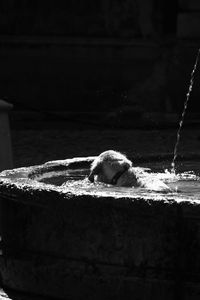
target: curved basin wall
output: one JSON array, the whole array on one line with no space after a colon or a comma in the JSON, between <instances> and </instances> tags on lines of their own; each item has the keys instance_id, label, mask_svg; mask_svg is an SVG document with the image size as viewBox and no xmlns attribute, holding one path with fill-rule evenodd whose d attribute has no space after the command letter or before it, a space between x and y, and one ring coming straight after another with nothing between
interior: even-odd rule
<instances>
[{"instance_id":1,"label":"curved basin wall","mask_svg":"<svg viewBox=\"0 0 200 300\"><path fill-rule=\"evenodd\" d=\"M86 173L93 158L88 158L50 162L41 166L17 169L1 173L0 180L0 195L2 218L2 231L3 253L1 260L0 270L4 285L15 289L63 298L76 299L123 299L126 294L126 299L133 299L133 295L139 299L189 299L198 299L200 284L200 208L198 201L194 202L183 200L178 202L175 198L161 195L155 199L149 192L149 197L137 197L133 194L128 196L102 193L63 190L57 187L39 182L38 178L49 172L62 172L71 168L86 168Z\"/></svg>"}]
</instances>

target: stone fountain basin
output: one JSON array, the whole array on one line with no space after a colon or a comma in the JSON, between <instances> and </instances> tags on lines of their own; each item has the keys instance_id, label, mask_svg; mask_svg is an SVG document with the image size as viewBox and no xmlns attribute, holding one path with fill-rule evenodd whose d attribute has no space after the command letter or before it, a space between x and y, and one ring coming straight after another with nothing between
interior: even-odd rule
<instances>
[{"instance_id":1,"label":"stone fountain basin","mask_svg":"<svg viewBox=\"0 0 200 300\"><path fill-rule=\"evenodd\" d=\"M174 193L166 194L149 192L137 193L134 189L105 187L100 189L91 184L84 188L69 185L63 186L63 176L74 170L80 170L80 178L84 178L89 173L89 166L95 157L86 157L48 162L42 165L10 170L0 173L0 190L2 241L2 253L0 263L0 269L3 285L12 289L65 299L117 299L134 299L158 299L199 299L200 283L200 197L194 197L178 196Z\"/></svg>"}]
</instances>

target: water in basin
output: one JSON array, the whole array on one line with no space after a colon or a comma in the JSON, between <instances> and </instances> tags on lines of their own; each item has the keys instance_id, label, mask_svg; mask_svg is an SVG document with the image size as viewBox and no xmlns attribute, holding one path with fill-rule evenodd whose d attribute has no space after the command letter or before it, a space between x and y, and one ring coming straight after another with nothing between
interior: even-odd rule
<instances>
[{"instance_id":1,"label":"water in basin","mask_svg":"<svg viewBox=\"0 0 200 300\"><path fill-rule=\"evenodd\" d=\"M185 161L177 162L176 169L176 174L170 171L171 169L171 161L153 162L140 164L140 168L144 168L149 175L164 181L172 190L165 196L169 198L175 195L177 199L182 198L200 200L200 161L193 161ZM118 187L101 183L91 183L87 178L89 172L88 168L68 169L64 171L60 171L43 173L37 180L46 184L55 186L67 191L86 192L102 194L106 193L107 195L124 196L135 195L144 197L151 194L152 197L158 196L162 194L161 192L149 191L144 188L136 188Z\"/></svg>"}]
</instances>

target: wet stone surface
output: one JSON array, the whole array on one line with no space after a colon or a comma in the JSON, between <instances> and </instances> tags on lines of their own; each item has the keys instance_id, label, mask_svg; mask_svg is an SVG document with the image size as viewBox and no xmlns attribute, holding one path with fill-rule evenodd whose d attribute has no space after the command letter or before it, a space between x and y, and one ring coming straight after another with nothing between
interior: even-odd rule
<instances>
[{"instance_id":1,"label":"wet stone surface","mask_svg":"<svg viewBox=\"0 0 200 300\"><path fill-rule=\"evenodd\" d=\"M80 187L52 185L44 182L45 175L61 172L66 168L79 169L84 165L87 169L93 158L76 158L72 160L62 160L55 162L49 162L44 165L19 169L5 172L1 176L0 195L3 212L3 238L4 244L3 251L4 257L0 261L3 283L9 287L23 291L64 298L77 299L94 299L93 290L96 294L95 299L113 299L117 296L122 300L125 294L129 300L135 294L141 299L151 298L159 300L161 294L165 295L162 299L173 299L181 296L183 292L189 298L191 293L187 283L192 282L193 286L192 291L193 295L198 295L198 283L200 276L199 270L200 262L199 220L200 206L197 199L183 197L179 198L176 193L167 194L146 192L138 193L130 189L117 191L110 188L90 187L84 190Z\"/></svg>"},{"instance_id":2,"label":"wet stone surface","mask_svg":"<svg viewBox=\"0 0 200 300\"><path fill-rule=\"evenodd\" d=\"M27 169L21 169L21 179L16 181L15 171L11 172L11 177L0 188L1 197L5 214L3 219L4 229L4 253L7 262L1 260L1 267L4 283L11 288L50 296L74 299L94 299L94 292L96 299L125 299L132 299L133 292L140 299L184 299L198 299L199 292L200 266L199 216L200 212L198 200L187 198L177 200L176 195L172 194L169 198L165 195L159 194L127 194L120 191L113 193L108 186L104 192L90 189L86 192L80 192L80 188L61 187L38 179L33 169L39 167L33 167L29 170L32 175L27 179ZM160 156L166 154L168 158L172 157L176 136L175 130L153 131L132 130L128 131L76 130L60 130L25 131L12 131L13 149L14 158L16 167L35 165L54 160L62 160L66 158L95 155L108 149L114 149L127 154L131 158L140 157L141 164L145 155L156 155ZM196 130L184 130L180 145L180 153L191 157L199 153L199 140L200 132ZM52 163L46 165L51 171Z\"/></svg>"}]
</instances>

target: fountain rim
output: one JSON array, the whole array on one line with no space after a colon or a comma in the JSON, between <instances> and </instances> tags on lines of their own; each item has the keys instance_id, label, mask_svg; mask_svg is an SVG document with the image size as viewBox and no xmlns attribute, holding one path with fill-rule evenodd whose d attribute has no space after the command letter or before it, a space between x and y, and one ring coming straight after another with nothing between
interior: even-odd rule
<instances>
[{"instance_id":1,"label":"fountain rim","mask_svg":"<svg viewBox=\"0 0 200 300\"><path fill-rule=\"evenodd\" d=\"M48 161L44 164L25 167L16 168L9 170L5 170L0 173L0 193L4 196L5 192L5 188L9 187L10 191L13 191L13 193L18 190L24 193L30 192L30 191L39 193L50 192L55 192L68 198L75 196L85 196L89 196L97 198L103 197L104 198L118 198L124 199L129 198L132 200L147 200L152 201L155 196L155 192L150 195L150 191L147 196L143 195L139 196L134 194L118 195L117 196L111 193L107 194L102 192L99 195L98 192L80 191L76 193L73 191L66 189L64 190L51 184L48 184L37 181L37 175L39 174L46 173L59 170L63 171L69 169L76 168L79 164L89 167L92 162L97 156L89 156L85 157L79 157L69 158L62 160L58 160ZM138 155L134 157L134 161L137 165L137 163L145 163L154 162L171 161L172 157L172 153L163 153L165 154L142 155ZM200 155L196 153L189 153L178 156L177 161L187 161L200 160ZM167 203L176 201L173 192L171 196L162 193L157 194L156 200L159 200L169 202ZM190 201L187 197L179 200L181 202L187 201L186 202ZM198 203L199 200L191 200L194 202ZM20 179L22 173L24 177Z\"/></svg>"}]
</instances>

